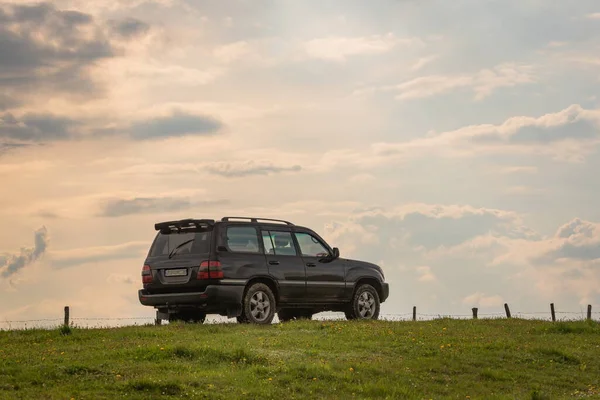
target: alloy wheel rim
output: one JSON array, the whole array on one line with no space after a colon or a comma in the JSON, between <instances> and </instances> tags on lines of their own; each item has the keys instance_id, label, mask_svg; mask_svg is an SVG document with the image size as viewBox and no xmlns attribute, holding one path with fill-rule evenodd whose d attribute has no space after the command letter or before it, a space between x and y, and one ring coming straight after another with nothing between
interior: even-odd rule
<instances>
[{"instance_id":1,"label":"alloy wheel rim","mask_svg":"<svg viewBox=\"0 0 600 400\"><path fill-rule=\"evenodd\" d=\"M254 319L260 322L266 320L270 312L271 306L269 298L263 291L258 291L254 293L250 300L250 312Z\"/></svg>"},{"instance_id":2,"label":"alloy wheel rim","mask_svg":"<svg viewBox=\"0 0 600 400\"><path fill-rule=\"evenodd\" d=\"M361 318L366 319L372 318L375 313L376 306L375 305L375 298L371 293L367 292L363 292L358 299L358 312Z\"/></svg>"}]
</instances>

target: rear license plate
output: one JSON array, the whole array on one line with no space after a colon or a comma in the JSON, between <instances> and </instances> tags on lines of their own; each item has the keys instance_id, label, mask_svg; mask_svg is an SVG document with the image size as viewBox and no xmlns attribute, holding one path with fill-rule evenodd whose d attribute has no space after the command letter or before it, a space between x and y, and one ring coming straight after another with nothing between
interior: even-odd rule
<instances>
[{"instance_id":1,"label":"rear license plate","mask_svg":"<svg viewBox=\"0 0 600 400\"><path fill-rule=\"evenodd\" d=\"M187 269L167 269L169 270L165 270L165 276L183 276L187 275Z\"/></svg>"}]
</instances>

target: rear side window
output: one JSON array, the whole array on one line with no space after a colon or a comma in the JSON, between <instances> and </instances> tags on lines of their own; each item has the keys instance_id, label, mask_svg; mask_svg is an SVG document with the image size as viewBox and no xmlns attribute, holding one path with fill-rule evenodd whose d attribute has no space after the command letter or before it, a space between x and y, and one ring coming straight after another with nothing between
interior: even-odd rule
<instances>
[{"instance_id":1,"label":"rear side window","mask_svg":"<svg viewBox=\"0 0 600 400\"><path fill-rule=\"evenodd\" d=\"M257 231L254 227L237 227L233 226L227 228L226 234L227 236L227 246L231 251L236 252L255 253L259 253L260 251L258 236Z\"/></svg>"},{"instance_id":2,"label":"rear side window","mask_svg":"<svg viewBox=\"0 0 600 400\"><path fill-rule=\"evenodd\" d=\"M194 232L175 233L171 233L167 234L159 233L150 251L150 257L167 255L177 247L181 246L177 251L177 255L186 254L206 254L210 252L210 244L212 235L212 231Z\"/></svg>"}]
</instances>

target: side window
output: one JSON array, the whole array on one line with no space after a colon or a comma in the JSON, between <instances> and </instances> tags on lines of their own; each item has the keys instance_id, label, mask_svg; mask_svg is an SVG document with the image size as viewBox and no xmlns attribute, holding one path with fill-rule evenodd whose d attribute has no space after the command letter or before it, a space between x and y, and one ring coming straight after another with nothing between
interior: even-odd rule
<instances>
[{"instance_id":1,"label":"side window","mask_svg":"<svg viewBox=\"0 0 600 400\"><path fill-rule=\"evenodd\" d=\"M230 250L234 252L259 253L260 249L256 229L253 227L237 227L233 226L227 228L227 245Z\"/></svg>"},{"instance_id":2,"label":"side window","mask_svg":"<svg viewBox=\"0 0 600 400\"><path fill-rule=\"evenodd\" d=\"M274 231L262 231L262 236L266 254L279 255L291 255L296 256L297 252L290 232Z\"/></svg>"},{"instance_id":3,"label":"side window","mask_svg":"<svg viewBox=\"0 0 600 400\"><path fill-rule=\"evenodd\" d=\"M315 237L307 233L302 233L294 233L298 241L302 255L304 256L321 257L327 256L329 253L326 247Z\"/></svg>"}]
</instances>

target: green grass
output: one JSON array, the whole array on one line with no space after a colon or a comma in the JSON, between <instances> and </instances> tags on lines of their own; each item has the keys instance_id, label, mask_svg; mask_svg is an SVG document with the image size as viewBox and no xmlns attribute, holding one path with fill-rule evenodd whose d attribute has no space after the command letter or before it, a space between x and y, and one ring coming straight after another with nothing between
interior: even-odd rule
<instances>
[{"instance_id":1,"label":"green grass","mask_svg":"<svg viewBox=\"0 0 600 400\"><path fill-rule=\"evenodd\" d=\"M70 329L67 335L64 330L0 331L0 399L115 399L190 398L235 399L239 398L286 399L412 398L417 399L523 399L600 398L600 324L593 322L550 322L514 319L478 320L439 319L433 321L401 322L302 321L264 326L230 324L214 325L179 324L99 329Z\"/></svg>"}]
</instances>

